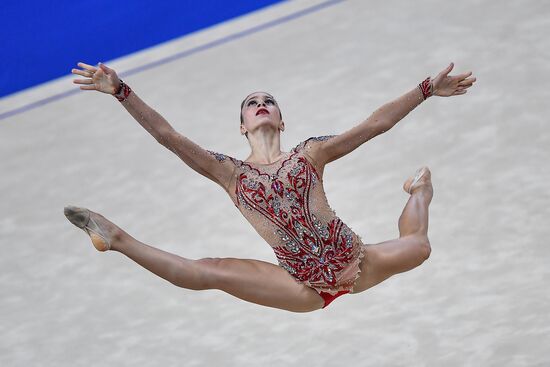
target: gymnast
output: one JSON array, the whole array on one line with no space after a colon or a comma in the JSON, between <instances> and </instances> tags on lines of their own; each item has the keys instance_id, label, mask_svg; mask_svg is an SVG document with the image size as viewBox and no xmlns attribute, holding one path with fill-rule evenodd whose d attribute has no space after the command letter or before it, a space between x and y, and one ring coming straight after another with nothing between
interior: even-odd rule
<instances>
[{"instance_id":1,"label":"gymnast","mask_svg":"<svg viewBox=\"0 0 550 367\"><path fill-rule=\"evenodd\" d=\"M120 252L148 270L177 286L192 290L218 289L248 302L294 312L307 312L324 308L340 295L360 293L396 274L408 271L420 265L430 256L431 246L428 237L428 213L433 194L430 169L423 166L404 182L403 188L410 196L398 220L399 238L375 244L364 244L359 236L338 218L327 202L322 181L325 165L348 154L367 141L389 130L421 103L432 96L448 97L465 94L476 80L471 72L450 76L454 63L450 64L433 79L429 77L400 97L382 106L356 126L340 134L311 137L301 142L288 152L280 151L280 136L285 127L279 105L273 96L265 92L253 92L240 103L240 133L246 136L251 149L250 155L243 161L224 154L204 149L174 129L162 116L149 106L110 68L100 63L97 67L80 62L71 73L84 77L73 81L86 91L96 91L113 95L135 120L161 144L174 153L191 168L222 187L240 212L274 251L278 264L252 259L210 257L198 259L189 259L161 250L139 241L100 214L85 208L66 206L64 212L69 221L86 232L97 250Z\"/></svg>"}]
</instances>

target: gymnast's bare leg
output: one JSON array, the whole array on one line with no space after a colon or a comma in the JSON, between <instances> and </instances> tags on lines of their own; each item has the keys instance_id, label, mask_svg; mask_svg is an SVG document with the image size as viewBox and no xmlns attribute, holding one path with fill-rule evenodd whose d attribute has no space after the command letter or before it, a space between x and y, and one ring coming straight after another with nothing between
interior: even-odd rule
<instances>
[{"instance_id":1,"label":"gymnast's bare leg","mask_svg":"<svg viewBox=\"0 0 550 367\"><path fill-rule=\"evenodd\" d=\"M96 248L103 250L109 249L123 254L151 272L179 287L195 290L218 289L246 301L265 306L296 312L307 312L319 309L323 306L323 301L316 291L304 285L297 283L286 270L276 265L263 261L251 259L223 258L205 258L194 260L172 254L140 242L98 213L89 211L90 218L98 225L106 241L93 233L90 236ZM74 223L88 214L88 209L69 207L65 209L65 215Z\"/></svg>"},{"instance_id":2,"label":"gymnast's bare leg","mask_svg":"<svg viewBox=\"0 0 550 367\"><path fill-rule=\"evenodd\" d=\"M411 195L399 219L398 225L399 229L399 238L372 245L368 245L364 247L365 254L360 265L362 271L354 286L352 293L358 293L370 288L396 274L410 270L420 265L430 256L431 248L428 236L428 208L433 196L433 189L431 181L431 173L428 168L424 167L425 173L413 187ZM411 176L403 185L403 189L408 192L413 179Z\"/></svg>"}]
</instances>

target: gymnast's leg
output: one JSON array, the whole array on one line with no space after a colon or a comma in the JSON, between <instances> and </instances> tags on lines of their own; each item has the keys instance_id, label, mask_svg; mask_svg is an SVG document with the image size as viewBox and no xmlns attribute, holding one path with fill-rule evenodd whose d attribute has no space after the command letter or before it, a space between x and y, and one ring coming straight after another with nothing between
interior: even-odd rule
<instances>
[{"instance_id":1,"label":"gymnast's leg","mask_svg":"<svg viewBox=\"0 0 550 367\"><path fill-rule=\"evenodd\" d=\"M428 229L428 208L433 196L433 190L431 182L431 172L425 167L425 172L421 179L413 186L412 193L399 219L398 225L400 238L373 245L364 246L365 255L360 265L361 273L354 286L352 293L359 293L375 285L396 274L410 270L420 265L428 258L431 252L431 246L427 235ZM403 188L406 192L412 184L412 176L404 184Z\"/></svg>"},{"instance_id":2,"label":"gymnast's leg","mask_svg":"<svg viewBox=\"0 0 550 367\"><path fill-rule=\"evenodd\" d=\"M86 209L73 207L65 212L68 219L74 224L82 228L80 218L88 214L99 227L99 231L103 237L99 238L92 233L91 238L96 248L102 248L100 242L108 242L108 249L122 253L146 269L179 287L194 290L219 289L243 300L265 306L277 308L295 312L306 312L320 309L323 305L323 301L316 291L302 284L298 284L283 268L264 261L249 259L223 258L206 258L195 260L185 258L150 246L137 240L101 215ZM89 222L86 217L85 222Z\"/></svg>"}]
</instances>

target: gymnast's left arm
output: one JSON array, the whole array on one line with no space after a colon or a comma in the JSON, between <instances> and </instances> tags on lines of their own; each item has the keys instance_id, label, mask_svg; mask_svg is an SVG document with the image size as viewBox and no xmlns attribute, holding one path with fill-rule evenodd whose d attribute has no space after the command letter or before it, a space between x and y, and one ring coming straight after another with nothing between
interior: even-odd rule
<instances>
[{"instance_id":1,"label":"gymnast's left arm","mask_svg":"<svg viewBox=\"0 0 550 367\"><path fill-rule=\"evenodd\" d=\"M476 80L470 72L454 76L448 75L455 65L452 63L439 73L435 79L428 78L413 89L400 97L380 107L365 120L356 126L341 134L320 143L315 151L315 159L322 164L326 164L339 158L349 153L367 141L389 130L427 98L433 95L447 97L465 94L467 90Z\"/></svg>"}]
</instances>

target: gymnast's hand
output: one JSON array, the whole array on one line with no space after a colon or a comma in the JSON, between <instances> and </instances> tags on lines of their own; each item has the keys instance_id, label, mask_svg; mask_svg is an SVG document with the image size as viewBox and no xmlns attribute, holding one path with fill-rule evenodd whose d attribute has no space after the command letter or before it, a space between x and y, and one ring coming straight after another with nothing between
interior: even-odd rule
<instances>
[{"instance_id":1,"label":"gymnast's hand","mask_svg":"<svg viewBox=\"0 0 550 367\"><path fill-rule=\"evenodd\" d=\"M118 90L120 83L120 81L115 71L100 63L99 68L80 62L77 65L83 69L72 69L72 73L78 75L86 77L86 79L77 79L73 80L73 83L78 84L83 84L79 89L86 90L95 90L109 94L115 94Z\"/></svg>"},{"instance_id":2,"label":"gymnast's hand","mask_svg":"<svg viewBox=\"0 0 550 367\"><path fill-rule=\"evenodd\" d=\"M471 87L476 80L476 77L469 77L473 74L470 72L454 76L450 76L448 75L453 68L455 63L451 63L450 65L438 74L436 78L434 78L432 82L433 88L433 95L441 96L446 97L464 94L468 91L466 90Z\"/></svg>"}]
</instances>

